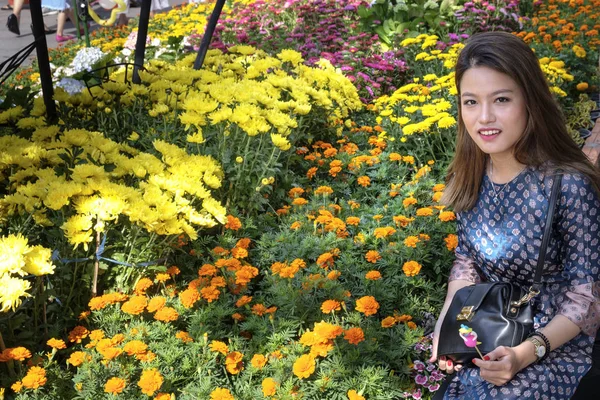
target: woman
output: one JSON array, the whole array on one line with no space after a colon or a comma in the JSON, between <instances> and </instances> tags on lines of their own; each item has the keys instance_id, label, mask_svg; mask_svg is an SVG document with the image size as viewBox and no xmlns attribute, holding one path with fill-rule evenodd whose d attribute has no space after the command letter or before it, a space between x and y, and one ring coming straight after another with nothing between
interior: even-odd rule
<instances>
[{"instance_id":1,"label":"woman","mask_svg":"<svg viewBox=\"0 0 600 400\"><path fill-rule=\"evenodd\" d=\"M73 35L65 34L64 29L67 17L71 19L71 21L75 21L75 19L73 11L70 7L70 1L64 0L42 0L42 6L51 10L59 11L57 18L56 41L59 43L77 38Z\"/></svg>"},{"instance_id":2,"label":"woman","mask_svg":"<svg viewBox=\"0 0 600 400\"><path fill-rule=\"evenodd\" d=\"M444 399L570 399L580 380L590 368L593 343L600 320L600 258L599 254L600 214L600 176L568 134L563 116L551 93L533 51L518 37L500 31L473 35L459 55L455 71L455 80L458 91L459 119L456 154L450 166L443 201L457 212L459 244L456 250L456 260L450 273L447 297L435 330L432 362L436 361L440 327L454 293L461 288L482 281L508 281L529 287L532 283L555 172L559 168L563 173L560 196L555 211L554 233L548 247L541 292L535 299L534 335L515 347L499 347L467 366L457 365L442 357L438 360L439 368L453 374L444 395Z\"/></svg>"}]
</instances>

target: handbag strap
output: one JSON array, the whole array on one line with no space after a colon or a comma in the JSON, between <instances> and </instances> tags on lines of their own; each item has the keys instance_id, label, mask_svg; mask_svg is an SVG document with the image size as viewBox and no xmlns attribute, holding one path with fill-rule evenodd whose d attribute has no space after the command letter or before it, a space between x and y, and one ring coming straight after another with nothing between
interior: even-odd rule
<instances>
[{"instance_id":1,"label":"handbag strap","mask_svg":"<svg viewBox=\"0 0 600 400\"><path fill-rule=\"evenodd\" d=\"M533 283L530 291L532 290L539 293L541 286L541 279L544 265L551 235L552 237L553 219L555 213L556 203L560 192L562 180L562 170L557 170L553 180L553 186L547 212L546 223L541 245Z\"/></svg>"}]
</instances>

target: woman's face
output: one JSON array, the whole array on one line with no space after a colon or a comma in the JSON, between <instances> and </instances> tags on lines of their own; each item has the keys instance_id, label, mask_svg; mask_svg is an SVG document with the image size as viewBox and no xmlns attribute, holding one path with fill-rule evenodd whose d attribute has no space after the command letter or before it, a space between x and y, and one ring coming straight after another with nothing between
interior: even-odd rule
<instances>
[{"instance_id":1,"label":"woman's face","mask_svg":"<svg viewBox=\"0 0 600 400\"><path fill-rule=\"evenodd\" d=\"M524 95L518 84L509 76L487 67L472 67L465 72L460 83L460 99L461 115L467 131L472 139L483 152L499 159L512 158L514 147L525 131L528 117Z\"/></svg>"}]
</instances>

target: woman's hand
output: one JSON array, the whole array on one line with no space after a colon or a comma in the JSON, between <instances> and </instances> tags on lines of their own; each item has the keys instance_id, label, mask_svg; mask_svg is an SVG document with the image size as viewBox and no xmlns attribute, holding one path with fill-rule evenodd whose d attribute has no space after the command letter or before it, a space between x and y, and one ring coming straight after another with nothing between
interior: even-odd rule
<instances>
[{"instance_id":1,"label":"woman's hand","mask_svg":"<svg viewBox=\"0 0 600 400\"><path fill-rule=\"evenodd\" d=\"M533 345L529 342L524 342L518 346L512 347L499 346L491 352L484 356L483 360L478 358L473 359L473 363L480 368L480 375L482 379L497 386L502 386L511 380L519 371L536 360L533 350Z\"/></svg>"},{"instance_id":2,"label":"woman's hand","mask_svg":"<svg viewBox=\"0 0 600 400\"><path fill-rule=\"evenodd\" d=\"M448 374L452 374L453 372L458 371L462 368L462 364L454 364L452 360L444 356L441 356L438 361L437 352L439 339L439 335L443 318L443 314L438 320L436 324L433 336L432 347L432 356L428 362L435 363L436 359L438 362L438 366L440 370L444 371Z\"/></svg>"}]
</instances>

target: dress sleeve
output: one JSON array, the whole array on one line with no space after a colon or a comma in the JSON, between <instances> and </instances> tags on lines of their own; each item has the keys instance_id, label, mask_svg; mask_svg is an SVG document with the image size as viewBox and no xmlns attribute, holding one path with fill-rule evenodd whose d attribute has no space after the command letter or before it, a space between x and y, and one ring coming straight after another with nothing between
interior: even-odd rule
<instances>
[{"instance_id":1,"label":"dress sleeve","mask_svg":"<svg viewBox=\"0 0 600 400\"><path fill-rule=\"evenodd\" d=\"M455 250L455 255L456 257L449 275L448 282L455 280L466 280L475 283L481 283L481 276L478 271L478 268L475 262L468 254L465 248L465 242L466 238L461 219L461 216L459 212L458 219L457 230L458 244Z\"/></svg>"},{"instance_id":2,"label":"dress sleeve","mask_svg":"<svg viewBox=\"0 0 600 400\"><path fill-rule=\"evenodd\" d=\"M580 327L583 333L594 337L600 324L600 277L599 273L600 265L600 200L589 180L579 175L564 174L562 184L558 220L558 229L562 238L564 248L563 253L563 278L569 281L569 287L562 302L559 307L559 313L567 318Z\"/></svg>"}]
</instances>

